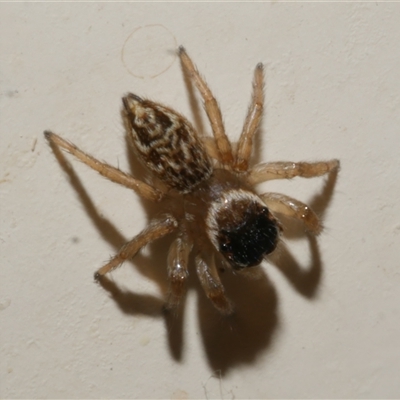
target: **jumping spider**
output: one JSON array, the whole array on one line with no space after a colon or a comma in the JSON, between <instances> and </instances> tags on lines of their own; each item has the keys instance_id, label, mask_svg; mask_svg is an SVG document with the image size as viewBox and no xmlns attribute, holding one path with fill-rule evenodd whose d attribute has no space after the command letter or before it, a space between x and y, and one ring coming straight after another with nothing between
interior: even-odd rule
<instances>
[{"instance_id":1,"label":"jumping spider","mask_svg":"<svg viewBox=\"0 0 400 400\"><path fill-rule=\"evenodd\" d=\"M178 52L183 69L199 91L213 132L213 138L200 136L187 119L172 109L129 93L123 98L123 110L131 142L138 157L151 173L152 181L148 184L94 158L54 133L48 131L44 133L50 144L60 147L108 179L131 189L144 198L158 203L161 213L140 233L124 245L114 257L94 274L97 280L129 259L133 258L143 246L170 233L176 233L167 257L167 265L170 288L166 309L175 309L184 295L188 272L189 255L193 251L197 274L207 296L220 312L227 315L233 312L232 304L227 298L219 277L216 264L236 271L259 265L276 247L282 230L276 212L302 221L308 231L316 235L321 232L321 224L315 213L306 204L285 195L276 193L257 194L254 188L258 183L276 179L290 179L298 176L306 178L321 176L339 167L339 160L309 163L305 162L280 162L262 163L249 168L253 144L253 138L258 129L263 109L263 64L259 64L255 67L252 98L239 141L234 147L226 135L219 105L183 47Z\"/></svg>"}]
</instances>

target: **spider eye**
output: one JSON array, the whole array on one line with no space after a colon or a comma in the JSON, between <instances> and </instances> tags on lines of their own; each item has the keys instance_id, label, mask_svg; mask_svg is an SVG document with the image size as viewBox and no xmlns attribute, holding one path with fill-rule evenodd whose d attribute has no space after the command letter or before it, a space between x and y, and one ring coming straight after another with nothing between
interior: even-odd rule
<instances>
[{"instance_id":1,"label":"spider eye","mask_svg":"<svg viewBox=\"0 0 400 400\"><path fill-rule=\"evenodd\" d=\"M278 237L278 228L273 218L266 207L256 207L245 213L242 223L238 226L233 226L228 229L221 229L218 238L220 252L229 260L233 268L238 269L259 265L265 255L270 253L276 248Z\"/></svg>"}]
</instances>

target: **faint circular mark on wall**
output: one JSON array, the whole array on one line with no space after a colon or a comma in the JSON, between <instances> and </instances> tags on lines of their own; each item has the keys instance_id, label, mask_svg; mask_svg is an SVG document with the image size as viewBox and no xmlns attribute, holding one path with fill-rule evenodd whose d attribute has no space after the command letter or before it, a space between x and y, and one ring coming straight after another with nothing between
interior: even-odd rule
<instances>
[{"instance_id":1,"label":"faint circular mark on wall","mask_svg":"<svg viewBox=\"0 0 400 400\"><path fill-rule=\"evenodd\" d=\"M171 67L177 57L176 51L177 45L176 39L168 29L159 24L137 27L126 39L122 49L121 56L122 62L129 73L138 78L153 78L163 73Z\"/></svg>"}]
</instances>

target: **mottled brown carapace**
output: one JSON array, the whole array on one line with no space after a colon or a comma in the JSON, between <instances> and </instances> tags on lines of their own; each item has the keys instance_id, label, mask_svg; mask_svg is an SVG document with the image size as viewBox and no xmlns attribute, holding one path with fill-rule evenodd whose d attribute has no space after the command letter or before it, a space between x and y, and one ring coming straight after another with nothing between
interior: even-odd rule
<instances>
[{"instance_id":1,"label":"mottled brown carapace","mask_svg":"<svg viewBox=\"0 0 400 400\"><path fill-rule=\"evenodd\" d=\"M259 183L275 179L290 179L296 176L310 178L324 175L340 167L338 160L322 161L313 163L284 161L258 164L250 168L254 134L258 131L263 109L263 64L257 64L254 74L252 98L238 144L232 144L226 135L219 106L212 93L184 49L180 47L178 52L183 68L200 93L214 136L201 136L187 119L172 109L132 94L123 97L123 111L129 135L137 156L151 174L151 180L147 183L96 159L54 133L46 130L45 134L50 143L70 153L108 179L131 189L144 198L158 203L160 211L159 215L150 221L148 226L130 241L106 264L96 272L95 277L99 279L125 261L134 257L142 247L155 240L169 234L174 236L167 258L167 266L170 283L170 290L166 305L166 309L176 309L186 292L186 283L189 272L189 255L193 253L196 272L208 298L221 313L228 315L233 312L233 307L226 294L218 274L218 266L234 271L240 271L257 266L275 249L283 232L279 220L280 214L301 220L309 232L317 235L321 230L321 224L315 213L306 205L286 195L270 192L258 195L255 186Z\"/></svg>"}]
</instances>

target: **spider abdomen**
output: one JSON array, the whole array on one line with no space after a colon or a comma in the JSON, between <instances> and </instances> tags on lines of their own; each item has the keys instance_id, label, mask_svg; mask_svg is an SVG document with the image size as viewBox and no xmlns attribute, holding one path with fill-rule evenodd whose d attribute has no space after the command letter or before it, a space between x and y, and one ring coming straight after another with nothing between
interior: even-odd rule
<instances>
[{"instance_id":1,"label":"spider abdomen","mask_svg":"<svg viewBox=\"0 0 400 400\"><path fill-rule=\"evenodd\" d=\"M130 136L137 152L146 166L161 180L168 186L177 190L182 193L189 193L199 184L210 177L213 171L211 162L205 150L192 125L181 115L166 107L148 100L144 100L134 94L129 94L123 98L125 114L130 126Z\"/></svg>"}]
</instances>

